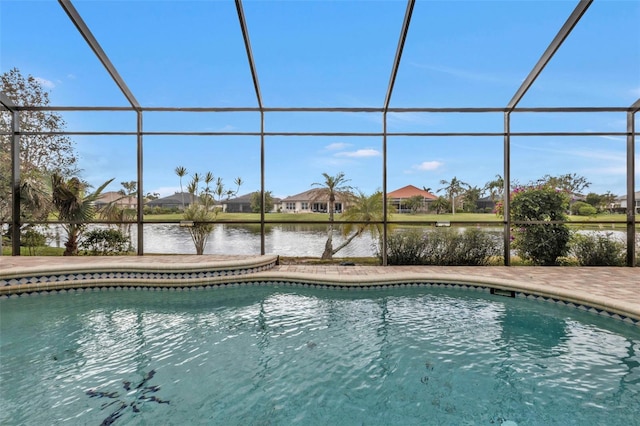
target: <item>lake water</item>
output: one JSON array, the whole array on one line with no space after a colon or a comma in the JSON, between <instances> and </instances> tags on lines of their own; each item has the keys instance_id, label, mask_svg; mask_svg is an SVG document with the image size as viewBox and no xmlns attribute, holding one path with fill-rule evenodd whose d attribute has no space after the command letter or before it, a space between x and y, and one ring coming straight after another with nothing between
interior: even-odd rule
<instances>
[{"instance_id":1,"label":"lake water","mask_svg":"<svg viewBox=\"0 0 640 426\"><path fill-rule=\"evenodd\" d=\"M322 255L327 238L327 229L325 225L303 224L267 225L265 236L265 253L286 256L303 256L318 257ZM260 225L217 224L211 234L205 249L205 254L244 255L253 255L260 254ZM176 224L144 224L144 254L195 254L195 248L187 228L182 228ZM337 253L337 257L376 257L377 241L366 232ZM50 234L48 245L56 247L64 247L65 232L58 226L52 226L46 232ZM333 236L333 247L337 247L345 240L337 230ZM137 229L135 225L131 227L131 240L135 247L137 240Z\"/></svg>"},{"instance_id":2,"label":"lake water","mask_svg":"<svg viewBox=\"0 0 640 426\"><path fill-rule=\"evenodd\" d=\"M281 224L266 226L265 241L265 254L275 254L283 256L318 257L322 255L327 238L327 226L312 224ZM260 254L260 225L216 224L210 236L204 254L245 255L253 255ZM195 249L187 228L182 228L176 224L144 224L144 254L195 254ZM335 257L376 257L379 243L368 233L364 233L336 254ZM51 226L47 232L51 235L48 245L63 247L65 234L59 227ZM612 230L594 231L579 231L579 232L608 234L621 241L626 241L626 233ZM487 232L494 234L498 239L502 240L502 228L495 226L482 228ZM338 247L345 239L336 229L333 236L333 248ZM131 227L131 239L135 247L137 240L137 229L135 225ZM423 229L434 229L429 226ZM55 237L57 231L60 238Z\"/></svg>"},{"instance_id":3,"label":"lake water","mask_svg":"<svg viewBox=\"0 0 640 426\"><path fill-rule=\"evenodd\" d=\"M327 237L326 227L322 225L301 225L297 224L268 226L265 236L265 253L286 256L306 256L321 257ZM220 224L215 226L205 250L205 254L227 254L231 255L260 254L260 226L249 226ZM168 224L145 225L144 253L195 253L195 248L187 229ZM368 234L364 234L353 241L338 253L339 257L356 256L366 257L375 256L377 242ZM333 237L334 248L344 241L343 237L336 231Z\"/></svg>"}]
</instances>

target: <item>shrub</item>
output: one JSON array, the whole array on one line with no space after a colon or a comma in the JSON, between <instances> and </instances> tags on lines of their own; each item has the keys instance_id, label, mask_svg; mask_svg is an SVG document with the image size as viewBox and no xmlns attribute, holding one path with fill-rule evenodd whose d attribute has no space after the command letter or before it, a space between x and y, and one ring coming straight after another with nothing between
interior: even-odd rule
<instances>
[{"instance_id":1,"label":"shrub","mask_svg":"<svg viewBox=\"0 0 640 426\"><path fill-rule=\"evenodd\" d=\"M581 266L624 266L626 262L626 246L624 242L611 238L612 233L601 234L592 233L588 234L575 234L571 240L572 251Z\"/></svg>"},{"instance_id":2,"label":"shrub","mask_svg":"<svg viewBox=\"0 0 640 426\"><path fill-rule=\"evenodd\" d=\"M593 216L597 214L597 209L594 207L590 205L586 205L579 208L578 213L582 216Z\"/></svg>"},{"instance_id":3,"label":"shrub","mask_svg":"<svg viewBox=\"0 0 640 426\"><path fill-rule=\"evenodd\" d=\"M490 262L491 258L500 254L500 249L496 240L490 235L478 229L468 229L462 232L451 228L437 228L424 233L418 230L399 232L390 235L387 241L387 263L393 265L419 265L486 265Z\"/></svg>"},{"instance_id":4,"label":"shrub","mask_svg":"<svg viewBox=\"0 0 640 426\"><path fill-rule=\"evenodd\" d=\"M420 230L414 229L406 231L401 231L390 234L387 239L387 262L391 265L417 265L422 264L422 259L424 248L424 241L423 234ZM381 258L381 254L377 255Z\"/></svg>"},{"instance_id":5,"label":"shrub","mask_svg":"<svg viewBox=\"0 0 640 426\"><path fill-rule=\"evenodd\" d=\"M84 254L93 255L113 255L124 254L128 252L129 244L129 238L117 229L112 229L96 229L86 232L84 240L79 246L84 250Z\"/></svg>"},{"instance_id":6,"label":"shrub","mask_svg":"<svg viewBox=\"0 0 640 426\"><path fill-rule=\"evenodd\" d=\"M22 233L21 238L21 245L27 247L29 252L30 256L36 255L37 250L35 249L38 247L42 247L46 245L46 235L32 228L28 228Z\"/></svg>"},{"instance_id":7,"label":"shrub","mask_svg":"<svg viewBox=\"0 0 640 426\"><path fill-rule=\"evenodd\" d=\"M591 205L583 201L577 201L572 204L571 204L570 208L571 214L575 215L579 215L580 208L587 206L589 206Z\"/></svg>"},{"instance_id":8,"label":"shrub","mask_svg":"<svg viewBox=\"0 0 640 426\"><path fill-rule=\"evenodd\" d=\"M524 223L518 224L514 232L513 246L521 258L529 260L538 265L556 265L559 258L565 256L569 250L570 231L565 223ZM568 205L568 198L566 194L548 186L532 187L518 188L512 193L511 210L512 220L520 222L550 222L566 220L565 212Z\"/></svg>"}]
</instances>

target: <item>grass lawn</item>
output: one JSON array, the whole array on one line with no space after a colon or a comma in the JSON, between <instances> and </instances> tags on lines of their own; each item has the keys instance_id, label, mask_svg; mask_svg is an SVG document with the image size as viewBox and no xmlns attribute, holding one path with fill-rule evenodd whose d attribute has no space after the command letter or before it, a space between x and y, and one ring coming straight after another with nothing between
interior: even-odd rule
<instances>
[{"instance_id":1,"label":"grass lawn","mask_svg":"<svg viewBox=\"0 0 640 426\"><path fill-rule=\"evenodd\" d=\"M502 223L502 218L493 213L460 213L452 214L392 214L389 220L400 222L491 222ZM265 221L276 222L296 222L319 221L328 222L328 214L314 213L300 213L296 214L288 213L269 213L265 215ZM615 228L623 226L627 216L620 214L601 214L594 216L581 216L573 215L568 217L570 222L582 221L591 222L603 222L616 224ZM260 222L260 214L256 213L220 213L217 217L216 222L240 221L255 222ZM145 215L144 220L149 222L158 221L173 221L178 222L183 219L182 213L175 213L173 214ZM594 223L595 228L607 227L607 224L601 225ZM336 214L335 221L340 221L342 215Z\"/></svg>"},{"instance_id":2,"label":"grass lawn","mask_svg":"<svg viewBox=\"0 0 640 426\"><path fill-rule=\"evenodd\" d=\"M455 214L393 214L389 220L407 222L438 222L442 221L461 222L471 222L482 221L502 222L501 218L491 213L459 213ZM288 222L328 221L328 214L314 213L300 213L296 214L288 213L269 213L265 215L265 221ZM233 221L260 221L260 214L256 213L220 213L217 217L216 221L220 222ZM149 222L158 221L178 221L183 220L183 215L179 213L172 214L145 215L144 220ZM335 220L338 221L341 219L341 215L336 213Z\"/></svg>"},{"instance_id":3,"label":"grass lawn","mask_svg":"<svg viewBox=\"0 0 640 426\"><path fill-rule=\"evenodd\" d=\"M65 248L49 247L35 247L32 254L27 247L20 247L20 255L25 256L29 256L33 255L38 256L62 256ZM11 256L11 245L3 245L2 250L2 256Z\"/></svg>"}]
</instances>

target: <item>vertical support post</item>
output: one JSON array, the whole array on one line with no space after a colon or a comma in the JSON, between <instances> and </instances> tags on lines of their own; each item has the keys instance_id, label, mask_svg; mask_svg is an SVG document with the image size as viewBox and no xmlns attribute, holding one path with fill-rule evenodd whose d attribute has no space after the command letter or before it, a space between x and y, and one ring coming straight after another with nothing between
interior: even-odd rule
<instances>
[{"instance_id":1,"label":"vertical support post","mask_svg":"<svg viewBox=\"0 0 640 426\"><path fill-rule=\"evenodd\" d=\"M632 267L635 265L635 230L636 203L635 196L635 130L634 117L635 113L631 112L627 112L627 165L626 169L627 195L626 197L627 201L626 215L627 229L627 266Z\"/></svg>"},{"instance_id":2,"label":"vertical support post","mask_svg":"<svg viewBox=\"0 0 640 426\"><path fill-rule=\"evenodd\" d=\"M137 182L138 180L137 189L137 254L140 256L144 254L144 232L143 215L144 211L143 174L143 139L142 134L143 122L142 111L138 110L136 111L137 117Z\"/></svg>"},{"instance_id":3,"label":"vertical support post","mask_svg":"<svg viewBox=\"0 0 640 426\"><path fill-rule=\"evenodd\" d=\"M20 256L20 236L21 222L20 218L21 214L20 205L21 194L20 187L20 137L18 133L20 130L20 116L18 111L12 111L12 143L11 147L12 163L11 185L12 199L12 226L11 230L12 250L12 256Z\"/></svg>"},{"instance_id":4,"label":"vertical support post","mask_svg":"<svg viewBox=\"0 0 640 426\"><path fill-rule=\"evenodd\" d=\"M510 117L510 112L505 112L504 117L504 139L503 178L504 182L503 193L503 212L504 228L503 232L504 238L504 266L510 266L511 262L510 250L511 234L510 201Z\"/></svg>"},{"instance_id":5,"label":"vertical support post","mask_svg":"<svg viewBox=\"0 0 640 426\"><path fill-rule=\"evenodd\" d=\"M266 204L265 187L265 137L264 132L265 128L264 123L264 110L260 109L260 114L261 119L260 136L260 169L261 177L260 175L261 183L261 212L260 221L261 231L260 235L261 250L260 254L265 256L265 235L266 231L265 222L265 208Z\"/></svg>"},{"instance_id":6,"label":"vertical support post","mask_svg":"<svg viewBox=\"0 0 640 426\"><path fill-rule=\"evenodd\" d=\"M383 165L382 174L383 218L383 232L381 245L382 257L382 265L387 267L387 248L388 226L388 213L387 190L387 110L383 111L383 136L382 157Z\"/></svg>"}]
</instances>

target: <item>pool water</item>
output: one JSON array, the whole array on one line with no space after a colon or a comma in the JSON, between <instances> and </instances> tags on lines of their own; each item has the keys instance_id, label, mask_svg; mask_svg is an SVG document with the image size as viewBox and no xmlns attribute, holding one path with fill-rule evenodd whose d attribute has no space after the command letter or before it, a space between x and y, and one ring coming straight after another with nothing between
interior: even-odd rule
<instances>
[{"instance_id":1,"label":"pool water","mask_svg":"<svg viewBox=\"0 0 640 426\"><path fill-rule=\"evenodd\" d=\"M279 287L238 287L213 290L173 291L118 290L33 296L0 301L0 425L82 424L93 425L123 424L320 425L432 424L455 425L634 425L640 420L640 332L638 327L566 307L461 290L418 288L356 291Z\"/></svg>"}]
</instances>

